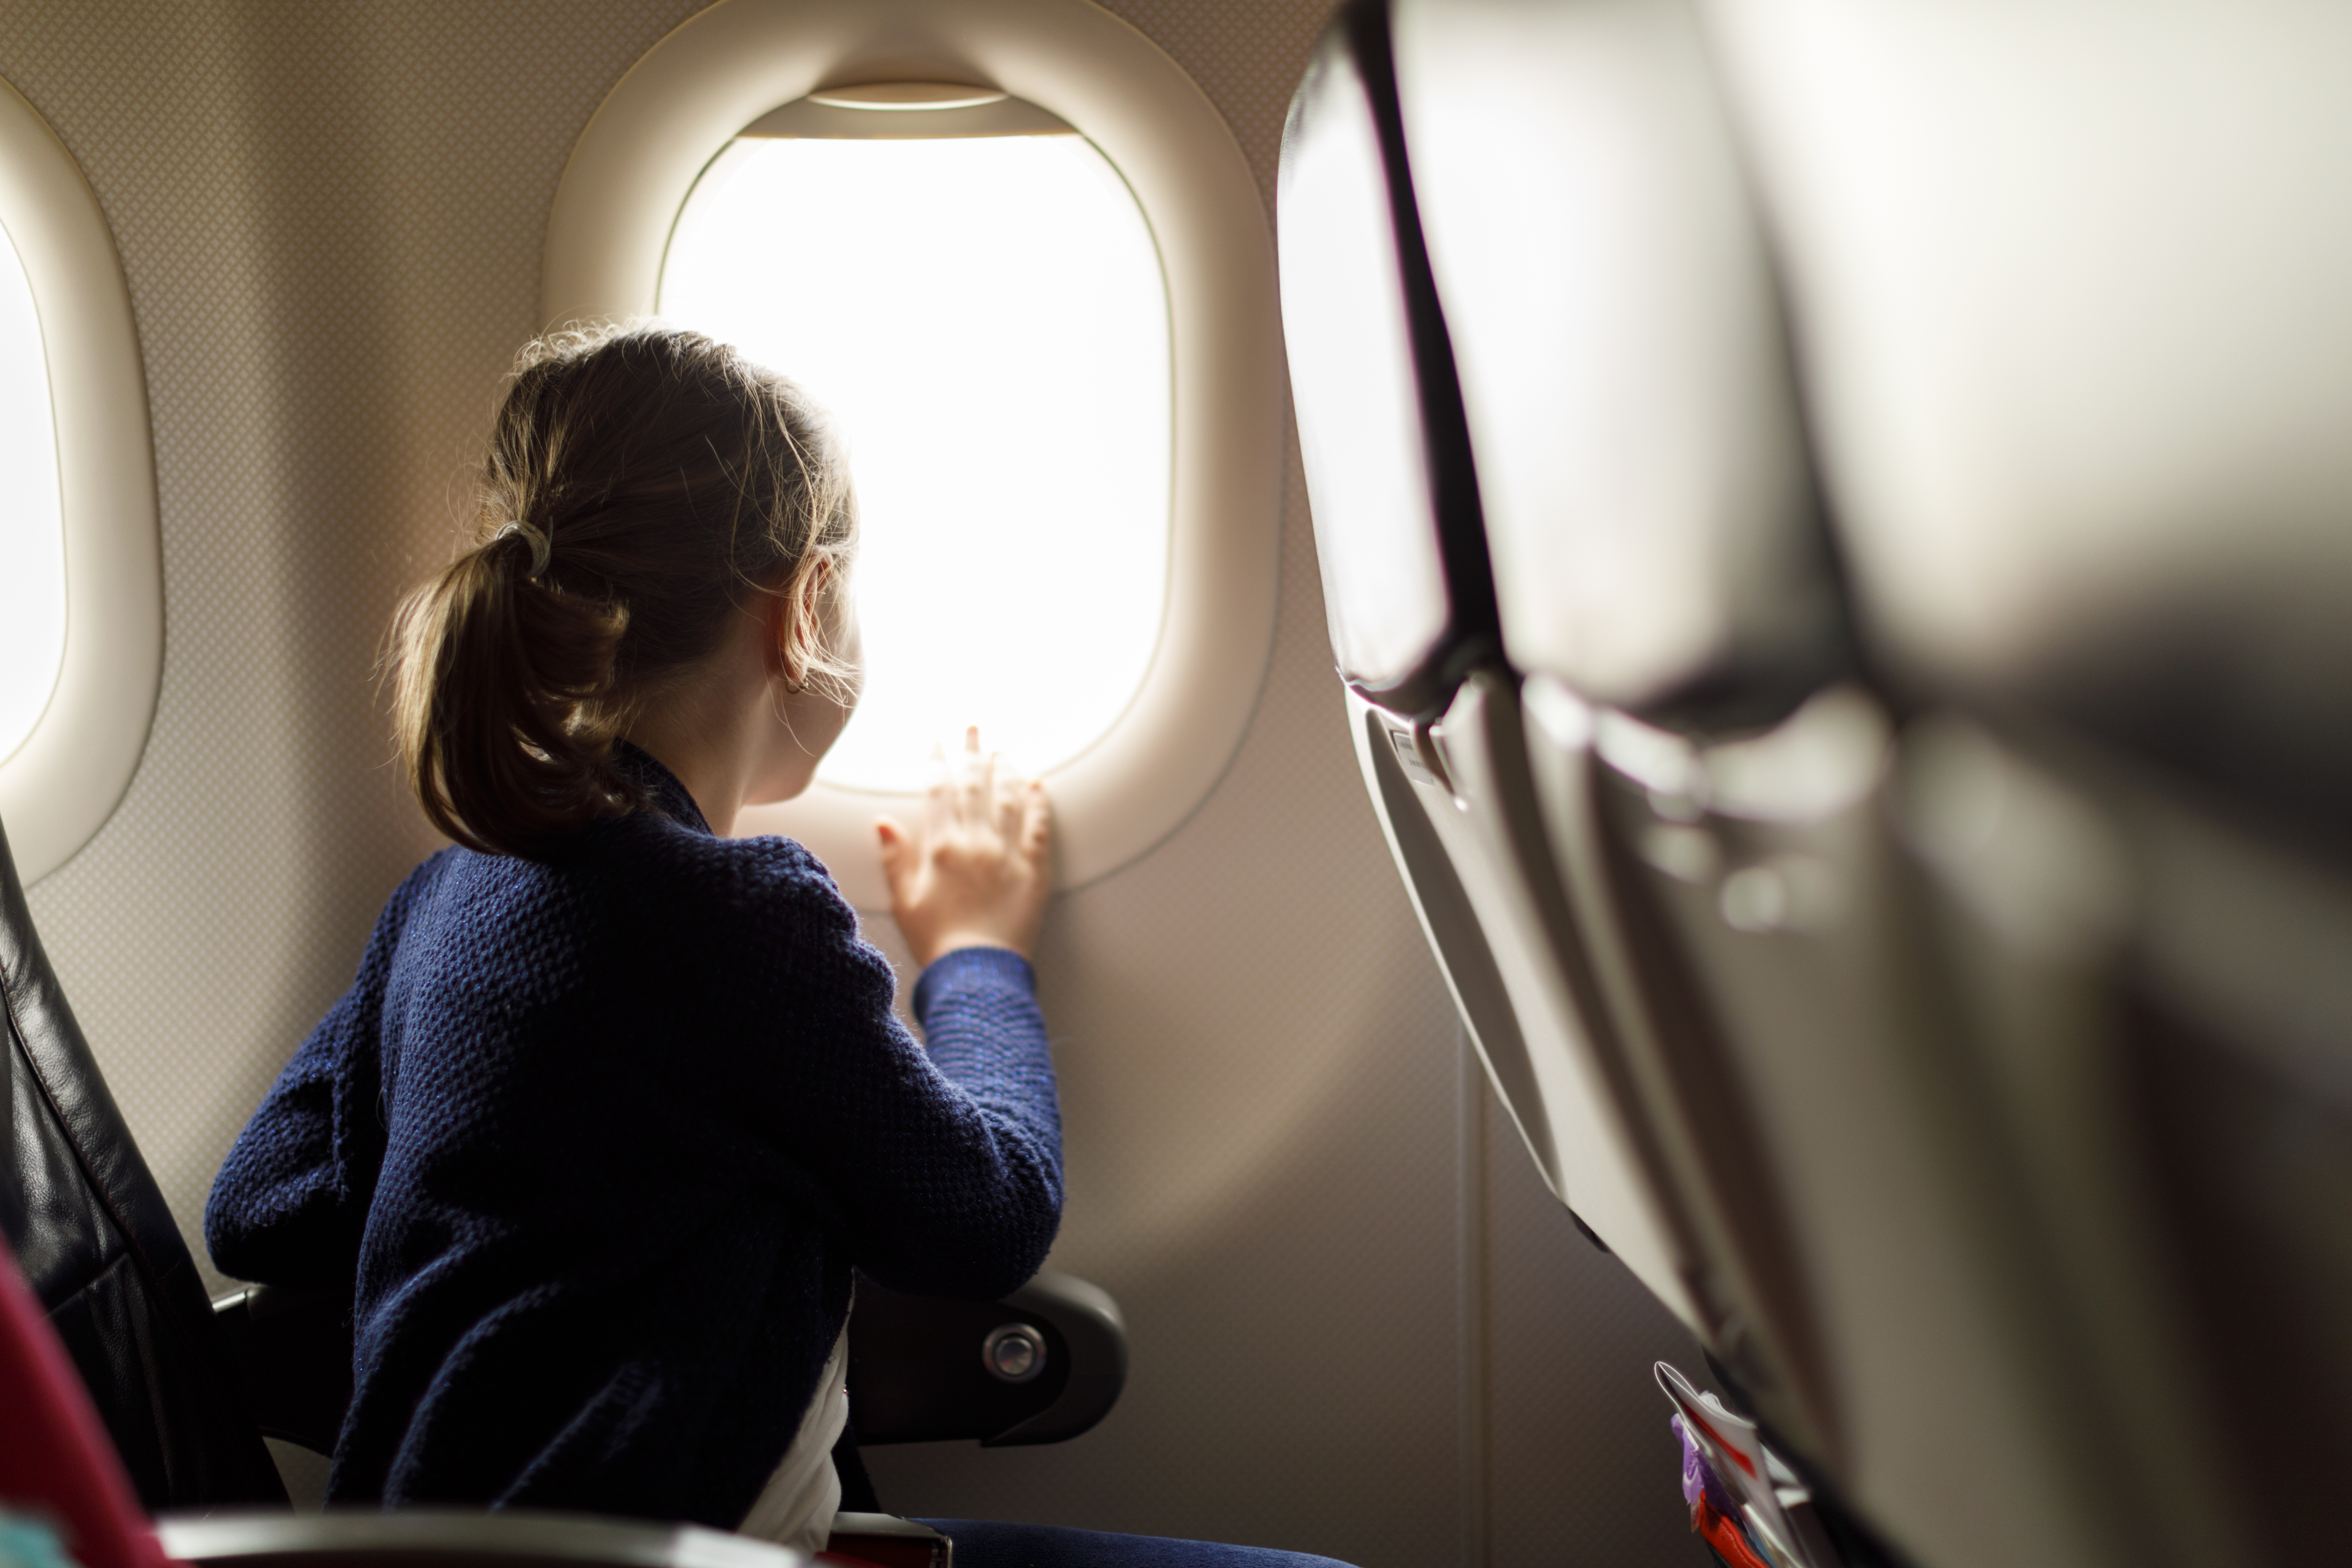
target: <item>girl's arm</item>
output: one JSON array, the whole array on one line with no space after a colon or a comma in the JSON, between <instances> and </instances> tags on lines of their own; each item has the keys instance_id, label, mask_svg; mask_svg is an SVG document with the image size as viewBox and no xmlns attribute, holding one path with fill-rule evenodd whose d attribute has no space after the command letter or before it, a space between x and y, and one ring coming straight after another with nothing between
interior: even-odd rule
<instances>
[{"instance_id":1,"label":"girl's arm","mask_svg":"<svg viewBox=\"0 0 2352 1568\"><path fill-rule=\"evenodd\" d=\"M1016 1289L1043 1264L1058 1226L1062 1196L1059 1121L1051 1059L1026 959L1006 949L962 949L941 957L922 974L913 1000L930 1038L928 1052L891 1012L895 980L887 960L857 935L855 914L804 858L790 959L772 969L761 1013L793 1021L801 1044L773 1058L785 1079L761 1098L766 1105L790 1108L779 1152L824 1190L819 1200L858 1267L883 1285L925 1294L989 1300Z\"/></svg>"},{"instance_id":2,"label":"girl's arm","mask_svg":"<svg viewBox=\"0 0 2352 1568\"><path fill-rule=\"evenodd\" d=\"M284 1284L349 1280L384 1146L379 1097L378 1027L385 983L405 914L436 862L427 861L397 889L381 915L352 988L338 1001L285 1068L226 1159L208 1196L202 1229L215 1267L233 1278Z\"/></svg>"},{"instance_id":3,"label":"girl's arm","mask_svg":"<svg viewBox=\"0 0 2352 1568\"><path fill-rule=\"evenodd\" d=\"M959 1234L887 1229L864 1233L858 1262L882 1284L989 1297L1009 1292L1042 1265L1057 1226L1062 1195L1058 1110L1052 1063L1029 961L1050 888L1050 806L1043 787L1003 773L971 729L955 757L942 756L913 832L887 817L876 825L897 925L923 970L912 1001L929 1044L929 1065L956 1089L940 1128L923 1133L884 1189L912 1194L934 1181L1003 1194L995 1204L975 1207L958 1223L1018 1264L1002 1273L945 1279L964 1242ZM934 1152L962 1146L974 1157L968 1167L933 1158Z\"/></svg>"}]
</instances>

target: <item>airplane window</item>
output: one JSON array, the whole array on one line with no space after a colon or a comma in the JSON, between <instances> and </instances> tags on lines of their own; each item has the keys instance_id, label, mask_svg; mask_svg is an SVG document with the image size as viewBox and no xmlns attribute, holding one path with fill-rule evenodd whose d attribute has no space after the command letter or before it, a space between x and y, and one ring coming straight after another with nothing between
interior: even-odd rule
<instances>
[{"instance_id":1,"label":"airplane window","mask_svg":"<svg viewBox=\"0 0 2352 1568\"><path fill-rule=\"evenodd\" d=\"M971 724L1032 773L1070 762L1110 729L1142 685L1162 628L1170 573L1172 448L1169 296L1152 232L1124 179L1093 143L1018 100L935 107L1016 130L957 131L954 117L904 112L933 105L815 96L754 126L713 160L688 195L663 263L657 304L662 315L731 342L803 384L830 409L850 448L863 521L857 575L867 669L866 698L819 777L845 788L898 792L921 786L929 749ZM816 129L762 134L779 120Z\"/></svg>"},{"instance_id":2,"label":"airplane window","mask_svg":"<svg viewBox=\"0 0 2352 1568\"><path fill-rule=\"evenodd\" d=\"M0 761L17 752L35 728L54 689L65 653L66 613L65 543L47 363L29 279L13 241L0 229Z\"/></svg>"},{"instance_id":3,"label":"airplane window","mask_svg":"<svg viewBox=\"0 0 2352 1568\"><path fill-rule=\"evenodd\" d=\"M792 5L710 5L669 34L616 84L580 135L550 210L539 316L545 321L624 321L654 314L724 337L809 386L838 419L857 479L865 531L858 568L868 687L859 714L803 795L745 812L738 831L793 837L822 857L859 909L887 907L871 823L928 782L928 750L971 722L1055 791L1057 885L1082 887L1164 844L1218 784L1253 721L1275 641L1286 453L1281 321L1265 196L1230 128L1184 70L1125 22L1087 0L795 0ZM880 14L905 58L957 59L962 79L856 79Z\"/></svg>"}]
</instances>

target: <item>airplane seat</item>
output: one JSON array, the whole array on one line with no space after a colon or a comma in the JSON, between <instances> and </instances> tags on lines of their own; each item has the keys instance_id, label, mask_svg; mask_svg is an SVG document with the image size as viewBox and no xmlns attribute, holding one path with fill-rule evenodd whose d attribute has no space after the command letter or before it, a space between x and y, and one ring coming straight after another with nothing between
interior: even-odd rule
<instances>
[{"instance_id":1,"label":"airplane seat","mask_svg":"<svg viewBox=\"0 0 2352 1568\"><path fill-rule=\"evenodd\" d=\"M1960 1563L2279 1561L2320 1555L2345 1445L2287 1413L2347 1390L2342 1050L2352 939L2342 855L2352 360L2340 279L2352 237L2329 162L2352 138L2340 85L2347 25L2316 11L2185 5L2141 32L2088 4L2019 13L1792 0L1711 7L1666 0L1363 0L1344 9L1297 100L1282 166L1285 321L1335 642L1371 792L1440 954L1449 902L1485 943L1448 969L1474 1032L1558 1038L1543 1005L1572 992L1625 1159L1672 1271L1625 1260L1686 1319L1781 1444L1919 1561ZM1466 678L1412 688L1370 654L1431 648L1451 563L1482 534L1493 615ZM1530 1135L1549 1175L1577 1158Z\"/></svg>"},{"instance_id":2,"label":"airplane seat","mask_svg":"<svg viewBox=\"0 0 2352 1568\"><path fill-rule=\"evenodd\" d=\"M1675 6L1584 6L1584 38L1543 33L1560 7L1360 3L1339 13L1296 99L1285 142L1280 211L1286 330L1332 632L1369 792L1488 1073L1556 1195L1766 1402L1779 1427L1817 1452L1829 1422L1814 1323L1762 1130L1658 912L1624 895L1628 857L1597 828L1596 726L1639 740L1658 731L1593 703L1611 699L1690 723L1743 730L1783 716L1848 673L1851 649L1789 397L1771 294L1729 162L1690 58L1688 19ZM1568 195L1526 188L1562 128L1524 121L1531 70L1540 108L1563 62L1605 89L1582 110L1641 168L1598 170L1599 184L1654 181L1668 198L1628 214L1577 213ZM1523 493L1568 474L1591 484L1581 535L1495 529L1496 510L1564 513ZM1617 364L1661 351L1637 407L1564 350L1589 332L1618 336ZM1457 103L1460 153L1440 173L1467 186L1433 205L1424 155L1432 97L1467 86ZM1517 353L1549 365L1548 382L1510 388L1476 308L1484 303ZM1448 244L1466 243L1492 271L1470 302L1448 287ZM1594 216L1647 223L1633 241L1578 250ZM1505 219L1475 239L1448 235L1465 197ZM1649 286L1645 319L1607 303L1627 280ZM1497 442L1540 458L1536 475L1489 458ZM1606 523L1637 510L1658 536L1610 535ZM1686 394L1707 405L1703 419L1672 424ZM1622 441L1628 453L1597 477L1592 460ZM1661 592L1679 596L1654 615L1634 602ZM1696 226L1700 245L1677 250L1675 227Z\"/></svg>"},{"instance_id":3,"label":"airplane seat","mask_svg":"<svg viewBox=\"0 0 2352 1568\"><path fill-rule=\"evenodd\" d=\"M88 1568L144 1568L152 1560L141 1510L73 1365L14 1263L4 1240L0 1242L0 1406L8 1415L0 1427L0 1473L5 1474L7 1505L41 1511L44 1525L71 1542L76 1561ZM35 1562L41 1555L11 1540L10 1561ZM15 1520L0 1519L0 1528L16 1527ZM5 1071L14 1079L13 1054Z\"/></svg>"},{"instance_id":4,"label":"airplane seat","mask_svg":"<svg viewBox=\"0 0 2352 1568\"><path fill-rule=\"evenodd\" d=\"M428 1510L322 1517L222 1510L150 1521L143 1515L84 1382L5 1242L0 1242L0 1535L9 1563L79 1564L81 1568L169 1568L176 1563L229 1568L394 1568L397 1565L499 1563L520 1568L803 1568L807 1560L793 1551L718 1531L519 1510L493 1514ZM898 1561L885 1551L876 1563Z\"/></svg>"},{"instance_id":5,"label":"airplane seat","mask_svg":"<svg viewBox=\"0 0 2352 1568\"><path fill-rule=\"evenodd\" d=\"M1712 1356L1792 1458L1928 1559L2081 1562L2083 1456L2054 1395L2062 1360L2047 1340L2048 1292L2022 1241L2024 1196L2008 1177L2007 1130L1975 1099L1928 908L1888 820L1891 734L1901 713L1861 643L1784 307L1780 266L1700 8L1674 0L1477 0L1442 5L1396 0L1389 18L1415 207L1455 361L1496 582L1501 648L1527 714L1514 769L1542 825L1521 852L1522 876L1558 880L1623 1062L1624 1118L1650 1127L1659 1183L1688 1220L1696 1326ZM1437 724L1450 754L1478 716L1454 710ZM1980 1476L1980 1495L1949 1485L1956 1467Z\"/></svg>"},{"instance_id":6,"label":"airplane seat","mask_svg":"<svg viewBox=\"0 0 2352 1568\"><path fill-rule=\"evenodd\" d=\"M1476 481L1450 350L1411 205L1384 8L1350 5L1329 26L1289 110L1279 174L1280 280L1296 412L1310 492L1326 605L1354 745L1375 810L1470 1042L1543 1179L1590 1236L1616 1253L1685 1321L1692 1321L1688 1230L1654 1173L1655 1154L1612 1088L1616 1063L1580 949L1565 931L1565 900L1557 886L1521 879L1522 849L1539 828L1523 792L1493 792L1466 744L1441 753L1439 719L1465 703L1488 716L1481 733L1506 752L1518 741L1517 687L1501 666L1494 576L1480 529Z\"/></svg>"},{"instance_id":7,"label":"airplane seat","mask_svg":"<svg viewBox=\"0 0 2352 1568\"><path fill-rule=\"evenodd\" d=\"M2341 1554L2338 1492L2352 1439L2293 1414L2352 1397L2352 211L2339 173L2352 144L2352 17L2332 8L2194 4L2137 16L2077 3L2005 12L1800 2L1723 10L1721 52L1782 237L1863 641L1906 710L1887 811L1921 891L1972 1090L2009 1138L2020 1241L2035 1255L2040 1331L2091 1487L2130 1499L2153 1561L2287 1563Z\"/></svg>"},{"instance_id":8,"label":"airplane seat","mask_svg":"<svg viewBox=\"0 0 2352 1568\"><path fill-rule=\"evenodd\" d=\"M1458 704L1435 722L1442 752L1533 820L1513 868L1523 881L1550 880L1567 906L1559 945L1580 947L1601 1037L1612 1043L1622 1117L1646 1131L1653 1179L1683 1226L1689 1319L1702 1339L1803 1454L1834 1455L1839 1420L1819 1292L1769 1103L1683 932L1679 879L1659 886L1656 859L1700 845L1702 804L1687 779L1628 773L1704 736L1754 735L1853 686L1855 656L1796 399L1773 278L1690 8L1677 4L1400 4L1388 7L1402 146L1457 375L1495 582L1504 684L1519 688L1517 738L1498 749L1486 700Z\"/></svg>"},{"instance_id":9,"label":"airplane seat","mask_svg":"<svg viewBox=\"0 0 2352 1568\"><path fill-rule=\"evenodd\" d=\"M88 1389L142 1502L151 1510L285 1501L276 1469L243 1406L194 1260L102 1078L34 928L25 893L0 827L0 982L8 1031L9 1159L0 1187L0 1228Z\"/></svg>"}]
</instances>

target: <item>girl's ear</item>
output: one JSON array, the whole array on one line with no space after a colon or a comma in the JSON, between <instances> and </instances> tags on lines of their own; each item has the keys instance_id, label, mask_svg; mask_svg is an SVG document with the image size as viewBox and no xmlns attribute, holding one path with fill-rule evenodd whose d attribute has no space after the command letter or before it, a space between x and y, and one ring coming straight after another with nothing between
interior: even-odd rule
<instances>
[{"instance_id":1,"label":"girl's ear","mask_svg":"<svg viewBox=\"0 0 2352 1568\"><path fill-rule=\"evenodd\" d=\"M821 557L773 602L773 637L788 695L796 695L805 687L813 655L822 647L824 637L824 591L832 573L831 560Z\"/></svg>"}]
</instances>

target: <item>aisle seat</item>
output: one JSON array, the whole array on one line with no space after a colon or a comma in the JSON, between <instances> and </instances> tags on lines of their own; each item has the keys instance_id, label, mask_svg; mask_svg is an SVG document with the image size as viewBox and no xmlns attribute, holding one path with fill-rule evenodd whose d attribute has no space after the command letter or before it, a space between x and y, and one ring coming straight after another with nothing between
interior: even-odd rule
<instances>
[{"instance_id":1,"label":"aisle seat","mask_svg":"<svg viewBox=\"0 0 2352 1568\"><path fill-rule=\"evenodd\" d=\"M1668 1305L1773 1403L1780 1426L1816 1446L1829 1421L1814 1328L1775 1177L1713 1021L1690 1005L1678 953L1623 910L1622 879L1590 823L1594 694L1730 725L1779 716L1846 667L1846 642L1789 397L1772 294L1687 21L1635 9L1601 28L1528 30L1540 7L1398 8L1365 4L1343 10L1299 93L1286 145L1281 208L1286 333L1334 639L1368 782L1423 918L1496 1083L1555 1192ZM1565 63L1610 88L1580 107L1654 194L1618 214L1582 213L1595 195L1545 163L1548 70ZM1654 339L1678 353L1646 409L1609 403L1606 374L1566 386L1562 342L1598 321L1628 341L1618 359L1648 363ZM1502 276L1481 280L1517 341L1503 355L1444 289L1443 216L1464 229L1483 201L1507 220L1472 243ZM1467 185L1433 208L1423 200L1422 123L1464 63L1480 110L1440 177ZM1517 557L1497 549L1490 515L1557 519L1562 472L1605 502L1565 545L1523 525ZM1423 656L1434 679L1398 679L1365 654L1436 619L1425 605L1442 594L1454 603L1454 637ZM1690 228L1742 242L1712 264L1655 269ZM1622 580L1548 618L1549 592L1613 562ZM1621 437L1633 447L1613 479L1558 455ZM1624 223L1588 277L1572 237L1597 216ZM1619 602L1654 589L1676 596L1674 637ZM1644 315L1612 307L1612 280L1629 267L1654 284ZM1611 541L1607 522L1644 506L1632 545ZM1663 458L1701 469L1658 482L1643 471ZM1506 385L1533 361L1553 371L1549 384ZM1411 530L1400 524L1404 496L1429 497ZM1535 458L1487 471L1489 447ZM1522 682L1549 659L1575 679ZM1745 328L1719 345L1692 321ZM1513 291L1539 281L1542 298L1517 311ZM1775 395L1752 416L1741 395L1759 385ZM1608 426L1580 435L1579 414ZM1600 195L1629 183L1614 169Z\"/></svg>"},{"instance_id":2,"label":"aisle seat","mask_svg":"<svg viewBox=\"0 0 2352 1568\"><path fill-rule=\"evenodd\" d=\"M2295 1563L2327 1554L2347 1446L2301 1415L2352 1393L2352 689L2351 206L2337 172L2352 142L2352 20L2319 8L2191 3L2143 21L2084 0L2032 10L1838 0L1370 0L1343 8L1295 103L1281 188L1286 324L1334 640L1371 794L1472 1029L1538 1062L1572 1034L1588 1099L1486 1053L1554 1186L1694 1328L1774 1436L1923 1563ZM1416 641L1438 596L1486 640ZM1431 653L1418 683L1365 657L1388 646ZM1493 614L1440 569L1476 554Z\"/></svg>"},{"instance_id":3,"label":"aisle seat","mask_svg":"<svg viewBox=\"0 0 2352 1568\"><path fill-rule=\"evenodd\" d=\"M2336 7L2209 0L2138 12L2080 1L2022 8L1761 0L1720 9L1716 34L1783 253L1841 542L1872 663L1908 713L1891 807L1943 952L1974 1085L2011 1141L2019 1233L2037 1259L2053 1397L2078 1430L2080 1490L2129 1499L2141 1561L2289 1563L2342 1555L2338 1498L2352 1437L2303 1415L2352 1398L2352 15Z\"/></svg>"},{"instance_id":4,"label":"aisle seat","mask_svg":"<svg viewBox=\"0 0 2352 1568\"><path fill-rule=\"evenodd\" d=\"M1312 62L1286 126L1278 204L1286 333L1329 622L1353 739L1372 801L1471 1042L1550 1191L1685 1321L1697 1322L1696 1245L1644 1122L1628 1114L1624 1063L1559 884L1538 874L1542 827L1517 760L1522 742L1516 686L1502 665L1496 600L1460 392L1411 195L1386 16L1378 6L1348 5L1336 17ZM1438 722L1460 708L1451 733Z\"/></svg>"},{"instance_id":5,"label":"aisle seat","mask_svg":"<svg viewBox=\"0 0 2352 1568\"><path fill-rule=\"evenodd\" d=\"M2085 1562L2107 1509L2078 1505L2100 1478L2063 1400L2064 1347L2048 1334L2052 1293L2024 1234L2031 1201L2010 1176L2005 1129L1978 1104L1922 897L1886 812L1891 735L1903 697L1878 682L1856 637L1782 309L1782 286L1700 12L1675 2L1400 4L1392 9L1400 92L1421 220L1460 370L1508 663L1527 681L1531 782L1630 1060L1657 1069L1637 1086L1716 1266L1703 1338L1778 1434L1869 1509L1913 1522L1914 1534L1982 1560ZM1958 1466L2002 1500L1995 1510L1948 1480Z\"/></svg>"}]
</instances>

